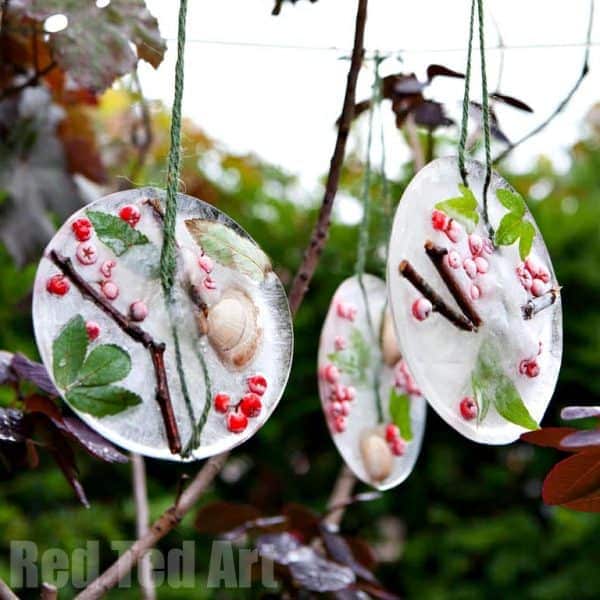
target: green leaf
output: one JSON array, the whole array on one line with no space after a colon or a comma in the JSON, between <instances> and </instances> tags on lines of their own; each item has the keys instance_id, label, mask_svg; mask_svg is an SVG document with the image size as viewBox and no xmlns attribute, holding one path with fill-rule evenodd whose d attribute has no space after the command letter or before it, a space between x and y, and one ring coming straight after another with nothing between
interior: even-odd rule
<instances>
[{"instance_id":1,"label":"green leaf","mask_svg":"<svg viewBox=\"0 0 600 600\"><path fill-rule=\"evenodd\" d=\"M459 184L458 186L461 196L448 199L437 203L434 207L443 212L452 218L464 225L468 232L472 232L479 221L479 214L477 210L478 203L472 191L466 186Z\"/></svg>"},{"instance_id":2,"label":"green leaf","mask_svg":"<svg viewBox=\"0 0 600 600\"><path fill-rule=\"evenodd\" d=\"M228 227L218 222L201 219L191 219L184 221L190 234L197 244L210 256L225 266L237 270L258 282L262 281L266 273L271 270L271 265L268 257L254 242L240 235Z\"/></svg>"},{"instance_id":3,"label":"green leaf","mask_svg":"<svg viewBox=\"0 0 600 600\"><path fill-rule=\"evenodd\" d=\"M525 215L526 209L526 205L521 195L516 192L511 191L507 189L497 189L496 195L501 204L513 214L521 218Z\"/></svg>"},{"instance_id":4,"label":"green leaf","mask_svg":"<svg viewBox=\"0 0 600 600\"><path fill-rule=\"evenodd\" d=\"M101 241L112 250L117 256L121 256L131 247L150 243L149 239L142 233L118 217L107 213L96 211L87 211L87 215L93 224L96 233Z\"/></svg>"},{"instance_id":5,"label":"green leaf","mask_svg":"<svg viewBox=\"0 0 600 600\"><path fill-rule=\"evenodd\" d=\"M493 405L501 416L507 420L526 429L537 429L538 425L531 416L513 382L504 372L500 366L501 349L488 337L482 344L476 362L475 368L471 376L473 392L479 407L478 422L483 421L487 414L490 406Z\"/></svg>"},{"instance_id":6,"label":"green leaf","mask_svg":"<svg viewBox=\"0 0 600 600\"><path fill-rule=\"evenodd\" d=\"M399 428L401 436L405 441L409 441L413 439L413 435L412 430L410 414L410 407L411 403L410 398L407 394L399 394L393 386L390 391L389 402L389 410L392 422Z\"/></svg>"},{"instance_id":7,"label":"green leaf","mask_svg":"<svg viewBox=\"0 0 600 600\"><path fill-rule=\"evenodd\" d=\"M53 371L55 380L58 387L64 389L68 387L76 378L83 364L87 350L88 344L88 338L84 319L81 315L77 315L70 320L63 328L53 343Z\"/></svg>"},{"instance_id":8,"label":"green leaf","mask_svg":"<svg viewBox=\"0 0 600 600\"><path fill-rule=\"evenodd\" d=\"M503 246L511 245L518 239L521 233L521 226L522 222L520 217L512 213L507 213L502 219L498 228L495 234L495 241L496 245L505 245Z\"/></svg>"},{"instance_id":9,"label":"green leaf","mask_svg":"<svg viewBox=\"0 0 600 600\"><path fill-rule=\"evenodd\" d=\"M142 400L138 395L126 389L117 386L105 385L106 386L86 387L77 387L73 388L67 392L66 397L67 401L76 409L97 417L102 417L116 414L125 410L130 407L140 404Z\"/></svg>"},{"instance_id":10,"label":"green leaf","mask_svg":"<svg viewBox=\"0 0 600 600\"><path fill-rule=\"evenodd\" d=\"M328 355L329 361L336 365L341 372L350 375L356 383L367 383L367 372L371 363L371 351L364 337L359 329L353 328L350 333L348 347L344 350L335 352Z\"/></svg>"},{"instance_id":11,"label":"green leaf","mask_svg":"<svg viewBox=\"0 0 600 600\"><path fill-rule=\"evenodd\" d=\"M105 344L97 347L92 350L86 359L80 371L76 382L78 386L100 386L112 383L120 380L126 377L129 373L131 369L131 360L128 352L116 345L112 344Z\"/></svg>"},{"instance_id":12,"label":"green leaf","mask_svg":"<svg viewBox=\"0 0 600 600\"><path fill-rule=\"evenodd\" d=\"M521 224L521 228L519 244L519 250L520 256L523 261L527 258L531 251L532 246L536 233L536 231L532 223L528 221L523 221Z\"/></svg>"}]
</instances>

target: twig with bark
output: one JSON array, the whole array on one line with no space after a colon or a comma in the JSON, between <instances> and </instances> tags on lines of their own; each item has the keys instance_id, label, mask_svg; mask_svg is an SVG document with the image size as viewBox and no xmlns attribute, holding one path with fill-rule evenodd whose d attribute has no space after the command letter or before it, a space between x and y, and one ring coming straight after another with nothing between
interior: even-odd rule
<instances>
[{"instance_id":1,"label":"twig with bark","mask_svg":"<svg viewBox=\"0 0 600 600\"><path fill-rule=\"evenodd\" d=\"M328 502L328 508L339 506L341 507L333 510L323 519L325 523L332 526L339 527L345 512L345 504L352 496L353 491L357 481L356 477L346 464L341 469L338 475Z\"/></svg>"},{"instance_id":2,"label":"twig with bark","mask_svg":"<svg viewBox=\"0 0 600 600\"><path fill-rule=\"evenodd\" d=\"M3 600L19 600L18 596L12 592L12 591L2 579L0 579L0 597Z\"/></svg>"},{"instance_id":3,"label":"twig with bark","mask_svg":"<svg viewBox=\"0 0 600 600\"><path fill-rule=\"evenodd\" d=\"M524 320L530 320L538 313L553 305L558 298L560 288L554 288L541 296L530 299L527 303L522 306L522 312Z\"/></svg>"},{"instance_id":4,"label":"twig with bark","mask_svg":"<svg viewBox=\"0 0 600 600\"><path fill-rule=\"evenodd\" d=\"M171 453L176 454L181 452L181 441L171 401L166 370L164 361L165 343L156 342L152 336L130 320L110 303L83 278L79 274L68 257L64 257L52 249L49 253L49 258L81 293L83 297L92 302L103 311L132 339L147 348L150 354L156 377L156 399L160 407L163 420Z\"/></svg>"}]
</instances>

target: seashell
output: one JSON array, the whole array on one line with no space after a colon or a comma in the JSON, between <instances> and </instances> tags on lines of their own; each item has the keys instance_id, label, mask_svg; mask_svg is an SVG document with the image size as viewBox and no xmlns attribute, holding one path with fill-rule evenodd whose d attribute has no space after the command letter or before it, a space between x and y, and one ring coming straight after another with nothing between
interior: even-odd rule
<instances>
[{"instance_id":1,"label":"seashell","mask_svg":"<svg viewBox=\"0 0 600 600\"><path fill-rule=\"evenodd\" d=\"M361 436L360 449L362 458L365 469L372 481L376 482L380 482L384 480L391 474L393 467L393 455L380 430L371 430Z\"/></svg>"},{"instance_id":2,"label":"seashell","mask_svg":"<svg viewBox=\"0 0 600 600\"><path fill-rule=\"evenodd\" d=\"M219 302L208 308L205 314L199 315L199 325L202 332L206 334L211 345L223 362L236 369L246 366L254 357L262 336L262 331L258 324L258 310L249 296L241 290L232 289L224 292Z\"/></svg>"},{"instance_id":3,"label":"seashell","mask_svg":"<svg viewBox=\"0 0 600 600\"><path fill-rule=\"evenodd\" d=\"M381 342L381 346L384 362L389 366L394 366L402 357L398 348L398 344L395 332L393 320L390 311L386 309L382 323Z\"/></svg>"}]
</instances>

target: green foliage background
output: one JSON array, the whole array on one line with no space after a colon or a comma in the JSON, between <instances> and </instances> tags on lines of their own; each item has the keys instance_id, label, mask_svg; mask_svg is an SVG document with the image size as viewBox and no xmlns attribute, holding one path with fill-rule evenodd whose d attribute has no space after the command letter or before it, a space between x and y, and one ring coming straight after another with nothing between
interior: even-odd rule
<instances>
[{"instance_id":1,"label":"green foliage background","mask_svg":"<svg viewBox=\"0 0 600 600\"><path fill-rule=\"evenodd\" d=\"M352 507L346 514L343 529L370 542L386 559L377 570L386 586L408 598L437 599L525 598L551 600L597 598L600 591L600 516L544 507L540 499L541 480L557 458L554 452L517 443L507 447L479 446L457 435L430 410L422 454L409 481L376 501ZM295 322L296 348L291 380L279 407L265 427L248 443L235 451L226 469L202 502L220 499L248 502L273 515L288 501L298 502L322 510L341 464L325 426L317 396L315 366L320 327L335 287L352 272L357 231L334 220L330 238L309 292ZM600 266L600 148L595 134L572 149L573 163L567 173L560 174L542 157L530 173L507 177L527 199L532 186L548 188L543 198L529 203L549 247L563 292L565 336L564 362L558 387L544 424L558 424L560 408L568 404L600 404ZM7 581L9 540L36 540L41 551L54 546L70 552L90 540L100 540L102 568L116 557L109 542L135 538L129 465L106 465L80 454L77 459L92 508L80 508L59 471L45 457L37 470L12 474L0 468L0 576ZM188 191L208 198L244 226L270 256L285 284L289 284L310 234L319 197L310 206L295 200L298 194L296 180L251 156L233 156L188 127L184 178L191 182ZM17 271L4 250L0 250L0 347L35 356L28 297L35 267ZM195 590L161 587L160 598L259 598L262 590L231 592L205 589L210 540L193 532L193 513L159 545L164 550L190 539L197 542ZM194 474L198 465L178 465L148 460L151 513L157 517L172 501L182 474ZM359 193L361 164L351 156L342 179L345 192ZM164 176L164 153L158 150L138 183L156 183ZM411 173L407 165L400 170L391 194L396 200ZM209 152L218 165L220 175L206 172L201 158ZM384 230L380 204L375 203L373 233ZM113 591L108 598L137 598L136 589ZM375 247L370 251L370 271L381 268ZM374 181L373 196L381 198L379 181ZM0 402L10 403L10 394L3 390ZM60 597L72 596L68 589Z\"/></svg>"}]
</instances>

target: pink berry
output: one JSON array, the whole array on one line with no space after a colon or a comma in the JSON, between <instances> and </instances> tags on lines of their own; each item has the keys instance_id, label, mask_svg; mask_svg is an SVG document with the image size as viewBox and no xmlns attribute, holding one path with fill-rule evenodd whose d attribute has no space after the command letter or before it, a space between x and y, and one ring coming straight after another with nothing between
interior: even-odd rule
<instances>
[{"instance_id":1,"label":"pink berry","mask_svg":"<svg viewBox=\"0 0 600 600\"><path fill-rule=\"evenodd\" d=\"M92 234L93 229L92 224L90 220L84 217L85 218L80 218L73 222L71 226L73 232L77 240L81 241L85 241L89 240Z\"/></svg>"},{"instance_id":2,"label":"pink berry","mask_svg":"<svg viewBox=\"0 0 600 600\"><path fill-rule=\"evenodd\" d=\"M466 420L472 420L477 416L478 410L477 404L475 402L472 397L464 397L460 403L460 410L462 417Z\"/></svg>"},{"instance_id":3,"label":"pink berry","mask_svg":"<svg viewBox=\"0 0 600 600\"><path fill-rule=\"evenodd\" d=\"M492 255L494 251L494 246L492 242L489 238L485 238L483 241L483 252L489 255Z\"/></svg>"},{"instance_id":4,"label":"pink berry","mask_svg":"<svg viewBox=\"0 0 600 600\"><path fill-rule=\"evenodd\" d=\"M329 384L334 384L338 381L340 377L340 373L337 367L330 363L325 365L322 372L324 378Z\"/></svg>"},{"instance_id":5,"label":"pink berry","mask_svg":"<svg viewBox=\"0 0 600 600\"><path fill-rule=\"evenodd\" d=\"M330 413L332 417L335 417L342 414L343 412L343 408L342 403L336 400L332 402L331 401L330 409Z\"/></svg>"},{"instance_id":6,"label":"pink berry","mask_svg":"<svg viewBox=\"0 0 600 600\"><path fill-rule=\"evenodd\" d=\"M333 385L332 396L335 400L340 401L346 400L347 389L344 385L338 382Z\"/></svg>"},{"instance_id":7,"label":"pink berry","mask_svg":"<svg viewBox=\"0 0 600 600\"><path fill-rule=\"evenodd\" d=\"M472 279L476 278L477 272L477 266L474 260L470 258L466 258L463 263L463 268L468 277Z\"/></svg>"},{"instance_id":8,"label":"pink berry","mask_svg":"<svg viewBox=\"0 0 600 600\"><path fill-rule=\"evenodd\" d=\"M454 220L450 220L448 227L444 231L449 240L455 243L460 239L461 231L460 225Z\"/></svg>"},{"instance_id":9,"label":"pink berry","mask_svg":"<svg viewBox=\"0 0 600 600\"><path fill-rule=\"evenodd\" d=\"M356 395L356 389L352 386L347 386L346 389L346 399L347 401L351 401L355 399Z\"/></svg>"},{"instance_id":10,"label":"pink berry","mask_svg":"<svg viewBox=\"0 0 600 600\"><path fill-rule=\"evenodd\" d=\"M400 436L400 431L398 427L393 423L389 423L385 429L385 437L387 442L390 443L392 442Z\"/></svg>"},{"instance_id":11,"label":"pink berry","mask_svg":"<svg viewBox=\"0 0 600 600\"><path fill-rule=\"evenodd\" d=\"M405 453L406 447L406 442L400 437L399 437L390 442L390 448L392 452L395 456L401 456Z\"/></svg>"},{"instance_id":12,"label":"pink berry","mask_svg":"<svg viewBox=\"0 0 600 600\"><path fill-rule=\"evenodd\" d=\"M226 422L228 430L233 433L239 433L243 432L246 428L248 424L248 418L245 414L238 410L226 414Z\"/></svg>"},{"instance_id":13,"label":"pink berry","mask_svg":"<svg viewBox=\"0 0 600 600\"><path fill-rule=\"evenodd\" d=\"M352 303L340 302L337 305L337 313L339 317L352 321L356 318L357 313L357 309Z\"/></svg>"},{"instance_id":14,"label":"pink berry","mask_svg":"<svg viewBox=\"0 0 600 600\"><path fill-rule=\"evenodd\" d=\"M477 257L481 255L484 246L483 239L477 234L470 234L468 238L468 243L470 251L473 257Z\"/></svg>"},{"instance_id":15,"label":"pink berry","mask_svg":"<svg viewBox=\"0 0 600 600\"><path fill-rule=\"evenodd\" d=\"M96 340L99 336L101 331L99 324L93 321L87 321L85 325L87 334L89 340L92 341Z\"/></svg>"},{"instance_id":16,"label":"pink berry","mask_svg":"<svg viewBox=\"0 0 600 600\"><path fill-rule=\"evenodd\" d=\"M525 359L524 359L520 361L519 366L519 373L523 375L526 375L529 362L529 360Z\"/></svg>"},{"instance_id":17,"label":"pink berry","mask_svg":"<svg viewBox=\"0 0 600 600\"><path fill-rule=\"evenodd\" d=\"M336 336L334 342L334 346L336 351L341 351L345 349L346 349L347 345L346 339L341 336Z\"/></svg>"},{"instance_id":18,"label":"pink berry","mask_svg":"<svg viewBox=\"0 0 600 600\"><path fill-rule=\"evenodd\" d=\"M244 415L250 418L256 417L260 414L262 407L262 403L259 395L251 392L243 396L240 402L240 409Z\"/></svg>"},{"instance_id":19,"label":"pink berry","mask_svg":"<svg viewBox=\"0 0 600 600\"><path fill-rule=\"evenodd\" d=\"M433 210L431 218L432 225L434 229L442 231L446 229L448 222L448 217L442 212L438 210Z\"/></svg>"},{"instance_id":20,"label":"pink berry","mask_svg":"<svg viewBox=\"0 0 600 600\"><path fill-rule=\"evenodd\" d=\"M489 268L489 264L487 260L481 256L477 256L474 260L476 266L477 272L477 273L482 274L488 273L487 272Z\"/></svg>"},{"instance_id":21,"label":"pink berry","mask_svg":"<svg viewBox=\"0 0 600 600\"><path fill-rule=\"evenodd\" d=\"M60 274L56 274L48 279L46 284L46 288L48 292L54 295L60 296L64 296L68 292L70 288L70 284L64 275Z\"/></svg>"},{"instance_id":22,"label":"pink berry","mask_svg":"<svg viewBox=\"0 0 600 600\"><path fill-rule=\"evenodd\" d=\"M447 262L450 267L454 269L456 269L460 267L461 263L461 259L460 255L457 251L453 249L448 252L447 257Z\"/></svg>"},{"instance_id":23,"label":"pink berry","mask_svg":"<svg viewBox=\"0 0 600 600\"><path fill-rule=\"evenodd\" d=\"M225 393L218 393L213 399L215 410L221 413L225 413L228 411L230 404L230 396Z\"/></svg>"},{"instance_id":24,"label":"pink berry","mask_svg":"<svg viewBox=\"0 0 600 600\"><path fill-rule=\"evenodd\" d=\"M538 363L537 360L533 359L528 362L526 368L525 374L530 378L534 378L538 376L540 372L540 368Z\"/></svg>"},{"instance_id":25,"label":"pink berry","mask_svg":"<svg viewBox=\"0 0 600 600\"><path fill-rule=\"evenodd\" d=\"M534 296L538 297L544 295L549 289L549 284L545 283L540 279L534 279L531 288L531 292Z\"/></svg>"},{"instance_id":26,"label":"pink berry","mask_svg":"<svg viewBox=\"0 0 600 600\"><path fill-rule=\"evenodd\" d=\"M140 322L144 320L148 315L148 309L145 303L141 300L136 300L130 305L129 310L129 314L132 320Z\"/></svg>"},{"instance_id":27,"label":"pink berry","mask_svg":"<svg viewBox=\"0 0 600 600\"><path fill-rule=\"evenodd\" d=\"M120 209L119 213L119 217L123 220L127 222L131 227L135 227L139 221L141 216L140 210L137 206L133 205L126 205Z\"/></svg>"},{"instance_id":28,"label":"pink berry","mask_svg":"<svg viewBox=\"0 0 600 600\"><path fill-rule=\"evenodd\" d=\"M107 299L112 300L116 299L119 294L119 288L114 282L110 281L106 281L101 283L101 288L104 295Z\"/></svg>"},{"instance_id":29,"label":"pink berry","mask_svg":"<svg viewBox=\"0 0 600 600\"><path fill-rule=\"evenodd\" d=\"M516 269L517 276L520 282L524 289L530 290L533 282L533 279L530 273L525 267L524 263L519 264Z\"/></svg>"},{"instance_id":30,"label":"pink berry","mask_svg":"<svg viewBox=\"0 0 600 600\"><path fill-rule=\"evenodd\" d=\"M100 268L100 271L105 278L109 279L112 275L112 271L116 266L116 261L115 261L111 259L103 262Z\"/></svg>"},{"instance_id":31,"label":"pink berry","mask_svg":"<svg viewBox=\"0 0 600 600\"><path fill-rule=\"evenodd\" d=\"M98 256L96 248L92 243L87 242L83 242L78 245L76 252L76 256L79 262L83 265L91 265L97 262Z\"/></svg>"},{"instance_id":32,"label":"pink berry","mask_svg":"<svg viewBox=\"0 0 600 600\"><path fill-rule=\"evenodd\" d=\"M204 270L207 274L211 273L214 267L214 264L212 260L209 256L205 255L203 255L198 259L198 263L202 270Z\"/></svg>"},{"instance_id":33,"label":"pink berry","mask_svg":"<svg viewBox=\"0 0 600 600\"><path fill-rule=\"evenodd\" d=\"M480 298L481 296L481 290L478 285L472 284L470 290L470 295L471 299L476 300Z\"/></svg>"},{"instance_id":34,"label":"pink berry","mask_svg":"<svg viewBox=\"0 0 600 600\"><path fill-rule=\"evenodd\" d=\"M343 433L346 429L347 423L346 419L347 418L342 415L337 415L333 420L333 426L336 433Z\"/></svg>"},{"instance_id":35,"label":"pink berry","mask_svg":"<svg viewBox=\"0 0 600 600\"><path fill-rule=\"evenodd\" d=\"M248 378L247 382L249 390L254 393L262 396L265 392L267 388L267 380L265 376L261 374L256 374Z\"/></svg>"},{"instance_id":36,"label":"pink berry","mask_svg":"<svg viewBox=\"0 0 600 600\"><path fill-rule=\"evenodd\" d=\"M342 415L347 417L350 413L350 404L347 400L340 402L341 406L341 411Z\"/></svg>"},{"instance_id":37,"label":"pink berry","mask_svg":"<svg viewBox=\"0 0 600 600\"><path fill-rule=\"evenodd\" d=\"M414 301L411 308L413 316L419 321L423 321L428 318L432 311L432 304L427 298L421 297Z\"/></svg>"},{"instance_id":38,"label":"pink berry","mask_svg":"<svg viewBox=\"0 0 600 600\"><path fill-rule=\"evenodd\" d=\"M215 290L217 287L216 281L209 276L206 276L203 281L203 283L204 287L208 290Z\"/></svg>"}]
</instances>

